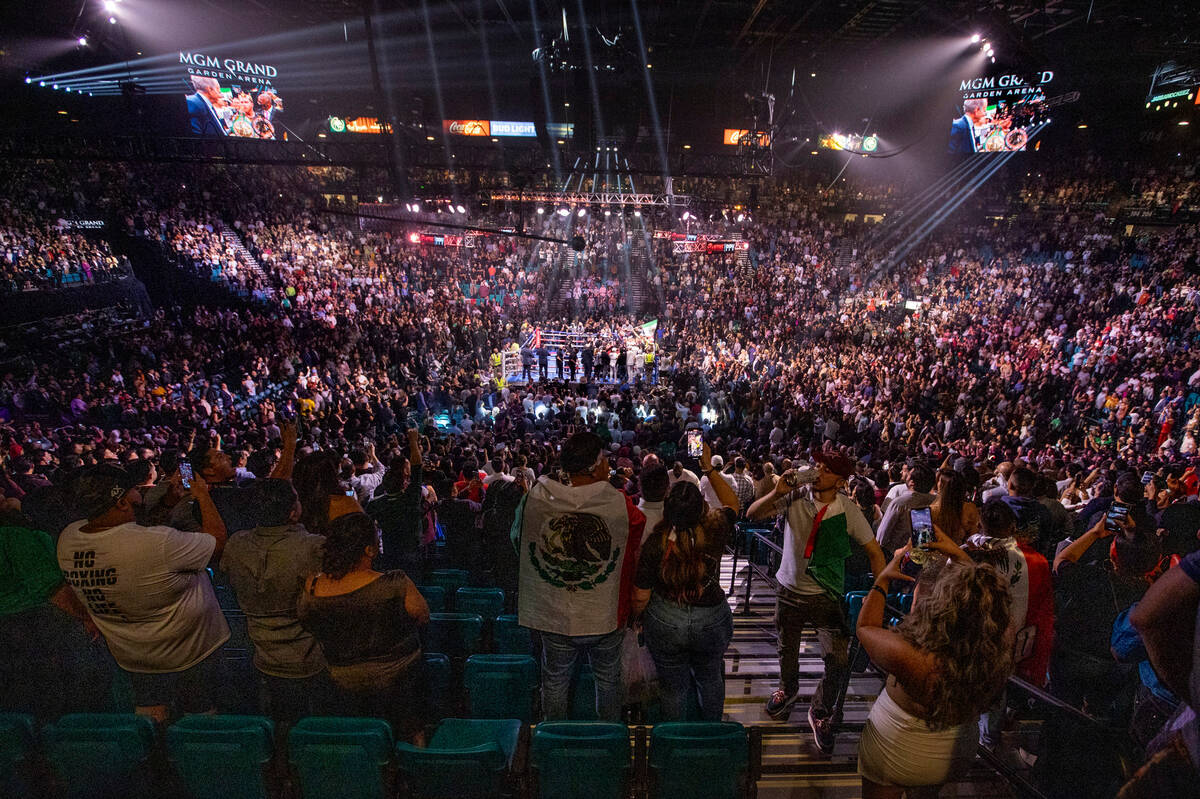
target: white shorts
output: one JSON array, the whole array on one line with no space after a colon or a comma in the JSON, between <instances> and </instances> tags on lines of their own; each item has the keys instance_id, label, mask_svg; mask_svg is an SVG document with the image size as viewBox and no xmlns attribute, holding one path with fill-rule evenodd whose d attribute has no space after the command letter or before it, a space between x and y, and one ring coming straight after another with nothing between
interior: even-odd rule
<instances>
[{"instance_id":1,"label":"white shorts","mask_svg":"<svg viewBox=\"0 0 1200 799\"><path fill-rule=\"evenodd\" d=\"M970 762L976 751L978 736L977 721L970 721L945 730L934 731L923 721L900 707L890 696L885 686L873 706L859 742L858 774L876 784L910 787L938 785L946 782L957 767Z\"/></svg>"}]
</instances>

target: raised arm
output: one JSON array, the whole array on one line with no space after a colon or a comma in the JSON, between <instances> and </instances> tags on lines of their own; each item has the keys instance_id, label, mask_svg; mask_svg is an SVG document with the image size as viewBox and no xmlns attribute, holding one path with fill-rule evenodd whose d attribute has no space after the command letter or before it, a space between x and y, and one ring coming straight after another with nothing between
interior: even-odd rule
<instances>
[{"instance_id":1,"label":"raised arm","mask_svg":"<svg viewBox=\"0 0 1200 799\"><path fill-rule=\"evenodd\" d=\"M780 499L790 493L794 487L791 481L795 474L794 470L790 470L779 476L773 489L752 503L747 512L747 517L752 520L759 520L772 517L777 515Z\"/></svg>"},{"instance_id":2,"label":"raised arm","mask_svg":"<svg viewBox=\"0 0 1200 799\"><path fill-rule=\"evenodd\" d=\"M213 558L219 558L225 544L227 535L226 526L212 499L207 483L197 474L191 481L190 493L200 509L201 517L201 533L212 536L216 542L213 554Z\"/></svg>"},{"instance_id":3,"label":"raised arm","mask_svg":"<svg viewBox=\"0 0 1200 799\"><path fill-rule=\"evenodd\" d=\"M932 668L931 656L917 650L897 633L884 627L886 599L890 585L895 579L911 582L911 578L901 572L900 564L908 549L907 545L896 552L890 563L879 573L872 588L867 594L858 617L856 635L874 662L902 684L912 686L923 685Z\"/></svg>"},{"instance_id":4,"label":"raised arm","mask_svg":"<svg viewBox=\"0 0 1200 799\"><path fill-rule=\"evenodd\" d=\"M1185 697L1190 705L1198 698L1190 696L1189 680L1194 658L1193 642L1197 607L1200 603L1200 585L1189 571L1196 570L1179 566L1170 569L1153 584L1131 613L1130 620L1141 635L1155 671L1177 697Z\"/></svg>"},{"instance_id":5,"label":"raised arm","mask_svg":"<svg viewBox=\"0 0 1200 799\"><path fill-rule=\"evenodd\" d=\"M281 429L282 450L280 459L270 473L271 478L287 480L291 480L295 462L298 433L296 422L288 422L283 425Z\"/></svg>"}]
</instances>

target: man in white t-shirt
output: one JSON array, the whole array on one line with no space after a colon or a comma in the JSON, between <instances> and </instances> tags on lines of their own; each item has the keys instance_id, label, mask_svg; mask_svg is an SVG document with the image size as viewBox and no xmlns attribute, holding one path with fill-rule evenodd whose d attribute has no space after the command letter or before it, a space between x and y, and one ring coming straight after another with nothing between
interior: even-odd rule
<instances>
[{"instance_id":1,"label":"man in white t-shirt","mask_svg":"<svg viewBox=\"0 0 1200 799\"><path fill-rule=\"evenodd\" d=\"M191 533L164 526L145 527L134 522L141 499L135 480L119 466L97 466L78 478L74 491L75 506L84 518L65 527L56 547L60 568L104 637L116 662L131 678L136 712L165 724L173 704L187 712L214 711L218 685L219 650L231 634L205 570L210 561L219 556L226 539L226 528L203 479L196 475L189 489L201 512L201 533ZM178 495L181 487L176 482L171 490Z\"/></svg>"},{"instance_id":2,"label":"man in white t-shirt","mask_svg":"<svg viewBox=\"0 0 1200 799\"><path fill-rule=\"evenodd\" d=\"M708 476L706 475L700 479L699 486L703 497L711 510L715 510L723 507ZM712 468L721 471L725 465L723 457L715 454L712 458Z\"/></svg>"},{"instance_id":3,"label":"man in white t-shirt","mask_svg":"<svg viewBox=\"0 0 1200 799\"><path fill-rule=\"evenodd\" d=\"M782 475L774 491L756 501L746 513L749 519L764 519L781 513L785 518L783 555L776 577L778 584L776 619L780 665L780 688L772 693L765 711L775 719L786 719L799 694L799 650L804 627L815 626L824 662L824 673L809 708L808 721L818 748L827 755L833 747L834 706L848 668L849 629L842 607L845 560L851 555L851 544L864 548L874 574L879 574L887 564L867 520L855 503L841 492L854 472L854 462L837 453L817 452L813 457L818 464L815 482L796 490L797 473L789 471Z\"/></svg>"},{"instance_id":4,"label":"man in white t-shirt","mask_svg":"<svg viewBox=\"0 0 1200 799\"><path fill-rule=\"evenodd\" d=\"M675 461L671 469L668 473L670 486L681 480L689 482L699 486L700 482L698 477L693 471L686 469L680 461Z\"/></svg>"}]
</instances>

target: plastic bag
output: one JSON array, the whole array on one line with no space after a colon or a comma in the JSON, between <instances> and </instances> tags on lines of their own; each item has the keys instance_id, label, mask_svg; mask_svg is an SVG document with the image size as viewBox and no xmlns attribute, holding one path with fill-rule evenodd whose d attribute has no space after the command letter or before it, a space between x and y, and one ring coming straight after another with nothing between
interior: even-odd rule
<instances>
[{"instance_id":1,"label":"plastic bag","mask_svg":"<svg viewBox=\"0 0 1200 799\"><path fill-rule=\"evenodd\" d=\"M659 692L656 668L648 649L641 640L640 632L630 628L625 630L622 646L622 659L623 677L626 690L626 701L631 704L650 702L657 697Z\"/></svg>"}]
</instances>

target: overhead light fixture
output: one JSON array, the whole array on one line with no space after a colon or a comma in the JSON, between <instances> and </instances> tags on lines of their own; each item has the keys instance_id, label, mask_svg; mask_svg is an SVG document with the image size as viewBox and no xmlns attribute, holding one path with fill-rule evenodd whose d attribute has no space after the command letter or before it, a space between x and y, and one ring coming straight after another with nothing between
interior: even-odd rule
<instances>
[{"instance_id":1,"label":"overhead light fixture","mask_svg":"<svg viewBox=\"0 0 1200 799\"><path fill-rule=\"evenodd\" d=\"M46 81L39 81L39 85L40 87L44 87L46 85L45 82Z\"/></svg>"},{"instance_id":2,"label":"overhead light fixture","mask_svg":"<svg viewBox=\"0 0 1200 799\"><path fill-rule=\"evenodd\" d=\"M455 207L455 210L460 214L465 214L466 210L464 206L460 204Z\"/></svg>"},{"instance_id":3,"label":"overhead light fixture","mask_svg":"<svg viewBox=\"0 0 1200 799\"><path fill-rule=\"evenodd\" d=\"M1182 120L1177 124L1180 126L1187 126L1191 123L1190 122L1186 120Z\"/></svg>"},{"instance_id":4,"label":"overhead light fixture","mask_svg":"<svg viewBox=\"0 0 1200 799\"><path fill-rule=\"evenodd\" d=\"M104 0L103 5L105 11L112 13L117 10L117 3L113 0Z\"/></svg>"},{"instance_id":5,"label":"overhead light fixture","mask_svg":"<svg viewBox=\"0 0 1200 799\"><path fill-rule=\"evenodd\" d=\"M810 78L814 78L816 77L816 73L815 72L811 72L810 74Z\"/></svg>"},{"instance_id":6,"label":"overhead light fixture","mask_svg":"<svg viewBox=\"0 0 1200 799\"><path fill-rule=\"evenodd\" d=\"M115 16L111 16L108 18L108 22L113 25L117 24L117 20Z\"/></svg>"},{"instance_id":7,"label":"overhead light fixture","mask_svg":"<svg viewBox=\"0 0 1200 799\"><path fill-rule=\"evenodd\" d=\"M565 141L561 139L559 139L558 141L557 139L557 144L562 145L566 144L565 143Z\"/></svg>"},{"instance_id":8,"label":"overhead light fixture","mask_svg":"<svg viewBox=\"0 0 1200 799\"><path fill-rule=\"evenodd\" d=\"M53 89L58 89L58 85L59 84L55 83L51 85Z\"/></svg>"},{"instance_id":9,"label":"overhead light fixture","mask_svg":"<svg viewBox=\"0 0 1200 799\"><path fill-rule=\"evenodd\" d=\"M745 220L745 214L739 213L736 219L736 220L739 224Z\"/></svg>"},{"instance_id":10,"label":"overhead light fixture","mask_svg":"<svg viewBox=\"0 0 1200 799\"><path fill-rule=\"evenodd\" d=\"M993 63L995 63L996 58L993 56L990 57L990 62Z\"/></svg>"},{"instance_id":11,"label":"overhead light fixture","mask_svg":"<svg viewBox=\"0 0 1200 799\"><path fill-rule=\"evenodd\" d=\"M577 213L577 216L580 218L584 217L587 213L587 209L585 208L580 208Z\"/></svg>"},{"instance_id":12,"label":"overhead light fixture","mask_svg":"<svg viewBox=\"0 0 1200 799\"><path fill-rule=\"evenodd\" d=\"M604 211L604 215L605 217L609 217L611 215L611 211L609 209L605 209Z\"/></svg>"},{"instance_id":13,"label":"overhead light fixture","mask_svg":"<svg viewBox=\"0 0 1200 799\"><path fill-rule=\"evenodd\" d=\"M639 210L635 210L634 212L634 216L640 218L641 216L641 211Z\"/></svg>"},{"instance_id":14,"label":"overhead light fixture","mask_svg":"<svg viewBox=\"0 0 1200 799\"><path fill-rule=\"evenodd\" d=\"M980 42L981 38L980 34L976 33L971 37L971 43L976 43Z\"/></svg>"},{"instance_id":15,"label":"overhead light fixture","mask_svg":"<svg viewBox=\"0 0 1200 799\"><path fill-rule=\"evenodd\" d=\"M537 206L536 212L538 215L542 215L546 212L545 211L544 207L539 206L538 208Z\"/></svg>"},{"instance_id":16,"label":"overhead light fixture","mask_svg":"<svg viewBox=\"0 0 1200 799\"><path fill-rule=\"evenodd\" d=\"M560 216L564 217L569 216L570 212L569 208L559 208L557 212Z\"/></svg>"},{"instance_id":17,"label":"overhead light fixture","mask_svg":"<svg viewBox=\"0 0 1200 799\"><path fill-rule=\"evenodd\" d=\"M24 81L26 84L30 84L32 82L32 78L27 76L28 77L25 77Z\"/></svg>"},{"instance_id":18,"label":"overhead light fixture","mask_svg":"<svg viewBox=\"0 0 1200 799\"><path fill-rule=\"evenodd\" d=\"M688 150L686 149L691 149L691 145L689 144L684 144L683 147L683 149Z\"/></svg>"},{"instance_id":19,"label":"overhead light fixture","mask_svg":"<svg viewBox=\"0 0 1200 799\"><path fill-rule=\"evenodd\" d=\"M86 47L88 43L87 36L80 36L77 40L77 44L82 47Z\"/></svg>"},{"instance_id":20,"label":"overhead light fixture","mask_svg":"<svg viewBox=\"0 0 1200 799\"><path fill-rule=\"evenodd\" d=\"M1081 123L1077 125L1077 129L1087 129L1088 125L1085 123Z\"/></svg>"},{"instance_id":21,"label":"overhead light fixture","mask_svg":"<svg viewBox=\"0 0 1200 799\"><path fill-rule=\"evenodd\" d=\"M431 135L428 135L426 138L427 141L434 141L435 139L435 137Z\"/></svg>"}]
</instances>

